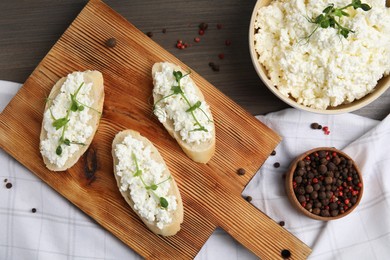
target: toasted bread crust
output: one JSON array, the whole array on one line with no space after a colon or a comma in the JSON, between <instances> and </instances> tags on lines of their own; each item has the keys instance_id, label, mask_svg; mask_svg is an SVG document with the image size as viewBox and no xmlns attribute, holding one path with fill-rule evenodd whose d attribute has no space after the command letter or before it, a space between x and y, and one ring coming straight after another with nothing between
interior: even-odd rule
<instances>
[{"instance_id":1,"label":"toasted bread crust","mask_svg":"<svg viewBox=\"0 0 390 260\"><path fill-rule=\"evenodd\" d=\"M86 146L81 146L79 150L72 155L62 167L58 167L58 166L52 163L43 155L43 160L46 166L49 170L56 171L64 171L71 167L75 164L88 148L95 134L98 127L101 115L91 110L87 112L92 116L89 123L93 128L93 132L91 136L86 140ZM94 108L99 111L102 111L103 107L104 99L104 92L103 77L101 73L97 71L84 71L84 78L86 83L93 82L93 87L90 92L90 96L94 101ZM65 81L67 77L63 77L54 85L49 95L49 99L53 99L59 94L61 87ZM42 121L40 141L44 140L47 136L47 132L44 128L44 125ZM44 114L49 108L51 104L47 103L44 110Z\"/></svg>"},{"instance_id":2,"label":"toasted bread crust","mask_svg":"<svg viewBox=\"0 0 390 260\"><path fill-rule=\"evenodd\" d=\"M165 165L166 171L164 174L171 176L171 187L169 191L169 195L174 195L177 199L177 209L173 212L172 217L172 223L163 227L163 229L159 229L156 224L156 221L152 222L148 221L139 214L134 208L134 203L131 197L129 192L124 192L120 191L122 196L125 200L144 223L153 233L164 236L171 236L176 234L180 229L180 225L183 221L183 205L180 193L177 185L173 177L170 173L163 159L153 144L146 138L142 136L137 132L133 130L125 130L118 133L115 137L112 144L112 153L114 169L114 175L119 189L121 187L120 178L116 173L116 166L119 162L115 152L116 145L122 143L126 136L130 135L134 138L141 141L146 145L151 146L151 158L156 161Z\"/></svg>"},{"instance_id":3,"label":"toasted bread crust","mask_svg":"<svg viewBox=\"0 0 390 260\"><path fill-rule=\"evenodd\" d=\"M190 144L182 140L180 133L174 130L173 121L168 119L163 123L162 123L171 136L177 141L179 145L188 157L192 159L193 161L201 163L207 163L215 153L215 140L216 142L215 133L215 126L214 128L213 135L210 141L204 143L198 144ZM162 72L162 63L155 63L152 68L152 73L153 79L156 72ZM204 97L202 93L198 87L194 84L197 95L200 101L205 101ZM177 71L181 70L183 74L187 73L180 68L180 67L170 63L169 66L171 66ZM154 103L161 99L163 97L154 93L153 94ZM210 112L210 120L213 120L212 114Z\"/></svg>"}]
</instances>

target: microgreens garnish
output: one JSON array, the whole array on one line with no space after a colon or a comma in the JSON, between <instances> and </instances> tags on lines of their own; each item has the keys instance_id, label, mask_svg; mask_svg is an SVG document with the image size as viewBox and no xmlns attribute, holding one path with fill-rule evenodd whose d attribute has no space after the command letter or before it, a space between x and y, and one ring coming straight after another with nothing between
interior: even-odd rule
<instances>
[{"instance_id":1,"label":"microgreens garnish","mask_svg":"<svg viewBox=\"0 0 390 260\"><path fill-rule=\"evenodd\" d=\"M173 75L177 84L177 86L173 86L171 87L172 93L168 95L163 97L157 101L156 101L154 105L154 109L155 109L157 104L162 101L174 95L181 95L182 97L189 107L186 111L186 112L190 113L195 122L194 126L198 127L194 129L189 132L198 131L203 131L208 132L208 131L198 120L194 113L195 110L198 109L206 116L209 122L212 122L205 112L201 107L201 101L198 101L194 104L192 106L181 87L180 83L181 79L187 76L192 72L190 71L186 74L183 75L181 71L173 71Z\"/></svg>"},{"instance_id":2,"label":"microgreens garnish","mask_svg":"<svg viewBox=\"0 0 390 260\"><path fill-rule=\"evenodd\" d=\"M136 168L134 173L133 176L135 177L139 177L144 186L146 190L151 192L159 201L161 207L166 209L168 206L168 201L163 197L158 196L155 192L160 184L161 184L169 180L171 180L171 176L170 176L166 179L156 184L154 183L152 183L149 185L146 184L142 176L142 171L139 167L138 162L138 160L135 154L133 153L132 152L131 156L134 162Z\"/></svg>"},{"instance_id":3,"label":"microgreens garnish","mask_svg":"<svg viewBox=\"0 0 390 260\"><path fill-rule=\"evenodd\" d=\"M316 24L316 26L312 32L305 39L309 40L312 35L320 28L328 28L330 27L336 29L338 34L343 36L344 38L348 38L349 33L356 33L352 29L345 27L341 25L341 18L345 16L346 17L350 17L349 13L345 12L346 8L352 7L355 9L361 8L363 11L367 11L371 9L371 6L365 3L363 3L359 0L354 0L349 4L339 8L335 7L333 3L328 5L322 12L321 14L314 18L310 18L306 17L310 23Z\"/></svg>"},{"instance_id":4,"label":"microgreens garnish","mask_svg":"<svg viewBox=\"0 0 390 260\"><path fill-rule=\"evenodd\" d=\"M60 137L57 148L56 149L56 153L59 157L63 152L62 145L70 146L71 144L75 144L85 146L85 144L80 142L75 142L68 140L70 139L65 138L65 134L68 124L71 111L72 112L82 111L87 107L101 114L102 113L86 105L81 103L77 100L77 96L79 92L84 84L84 82L82 82L74 94L70 94L71 102L70 106L66 113L65 117L60 118L56 119L53 114L51 110L52 109L49 109L51 117L53 121L52 126L57 130L62 129L61 137ZM46 98L46 102L51 101L53 100L49 98Z\"/></svg>"}]
</instances>

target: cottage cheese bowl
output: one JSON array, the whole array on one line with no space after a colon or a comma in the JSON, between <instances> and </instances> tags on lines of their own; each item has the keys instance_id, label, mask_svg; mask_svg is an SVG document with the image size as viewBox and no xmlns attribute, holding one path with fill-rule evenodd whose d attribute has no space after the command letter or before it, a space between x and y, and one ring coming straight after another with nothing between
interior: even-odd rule
<instances>
[{"instance_id":1,"label":"cottage cheese bowl","mask_svg":"<svg viewBox=\"0 0 390 260\"><path fill-rule=\"evenodd\" d=\"M249 38L251 57L257 73L268 88L283 101L294 107L313 112L328 114L332 114L348 112L358 109L372 102L388 89L390 85L390 9L386 8L384 1L373 0L361 1L373 7L370 11L355 10L351 7L347 10L350 16L342 18L341 24L355 31L346 38L337 33L336 28L320 28L307 39L308 35L315 29L316 25L309 22L307 18L316 18L329 4L334 3L336 8L347 5L352 2L348 0L328 0L314 1L294 0L290 1L282 0L275 1L259 0L255 7L251 18Z\"/></svg>"}]
</instances>

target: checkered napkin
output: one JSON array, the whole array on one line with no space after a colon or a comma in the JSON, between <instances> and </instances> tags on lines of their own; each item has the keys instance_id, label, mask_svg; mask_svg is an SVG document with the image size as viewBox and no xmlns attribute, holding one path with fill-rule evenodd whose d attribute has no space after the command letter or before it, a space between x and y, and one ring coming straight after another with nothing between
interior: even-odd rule
<instances>
[{"instance_id":1,"label":"checkered napkin","mask_svg":"<svg viewBox=\"0 0 390 260\"><path fill-rule=\"evenodd\" d=\"M390 116L381 122L349 114L333 116L324 116L307 113L293 109L288 109L257 118L281 135L284 139L276 149L276 155L270 157L245 189L243 196L253 196L252 203L276 221L284 221L287 229L313 248L312 259L386 259L390 252L390 175L384 171L390 168ZM79 210L4 152L0 149L0 181L2 185L0 189L0 259L14 260L35 259L141 259L137 254ZM289 162L296 156L305 151L318 146L333 146L344 151L356 160L363 173L365 188L361 203L354 212L344 218L326 223L310 219L299 213L290 205L285 193L282 175L287 170ZM257 259L221 229L217 229L204 246L196 258L201 259ZM0 81L0 112L15 94L20 84ZM326 136L321 130L311 130L310 125L313 121L329 127L331 134ZM281 165L278 169L273 166L276 161Z\"/></svg>"}]
</instances>

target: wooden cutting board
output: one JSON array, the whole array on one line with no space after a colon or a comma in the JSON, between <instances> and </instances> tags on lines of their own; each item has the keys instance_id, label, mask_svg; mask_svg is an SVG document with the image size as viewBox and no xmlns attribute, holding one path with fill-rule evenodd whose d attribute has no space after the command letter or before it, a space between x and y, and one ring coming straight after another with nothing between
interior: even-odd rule
<instances>
[{"instance_id":1,"label":"wooden cutting board","mask_svg":"<svg viewBox=\"0 0 390 260\"><path fill-rule=\"evenodd\" d=\"M281 259L281 250L290 250L293 259L302 259L307 257L312 250L241 197L241 192L280 140L279 136L237 105L194 71L191 75L202 91L212 110L216 127L216 154L208 164L198 164L187 158L177 144L152 114L151 103L152 87L151 69L154 62L167 61L181 65L184 69L188 67L149 38L101 1L95 0L89 2L79 15L34 71L0 116L0 144L2 148L58 192L137 252L144 257L157 259L174 258L194 258L216 227L221 227L247 248L263 259ZM160 151L177 182L182 195L185 212L181 231L177 235L167 238L155 235L148 230L122 198L115 183L111 154L111 144L116 132L130 128L136 130L153 142ZM44 100L57 80L73 71L83 71L88 69L100 70L104 76L106 96L103 115L98 131L89 149L74 167L65 172L51 172L45 168L39 150L39 137L44 107ZM114 36L118 42L116 48L107 48L104 42ZM238 168L245 168L246 174L241 176L236 173Z\"/></svg>"}]
</instances>

